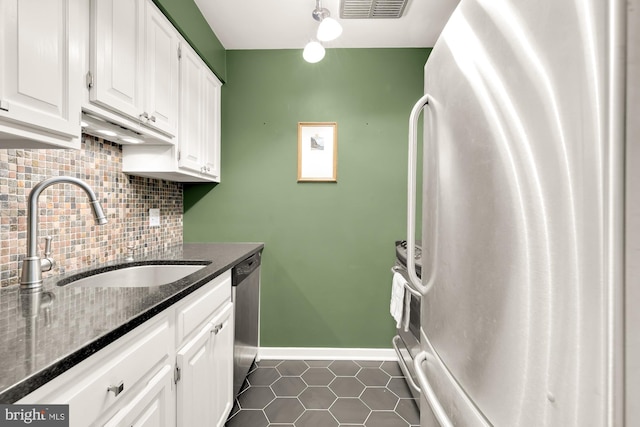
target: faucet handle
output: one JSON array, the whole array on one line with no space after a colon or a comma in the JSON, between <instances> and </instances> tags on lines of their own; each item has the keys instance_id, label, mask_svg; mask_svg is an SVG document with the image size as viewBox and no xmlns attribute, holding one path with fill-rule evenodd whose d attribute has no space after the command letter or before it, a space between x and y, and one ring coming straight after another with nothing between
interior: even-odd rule
<instances>
[{"instance_id":1,"label":"faucet handle","mask_svg":"<svg viewBox=\"0 0 640 427\"><path fill-rule=\"evenodd\" d=\"M52 254L51 249L53 236L45 236L45 241L44 258L41 258L40 262L41 264L41 271L49 271L53 269L55 265L55 262L51 255Z\"/></svg>"},{"instance_id":2,"label":"faucet handle","mask_svg":"<svg viewBox=\"0 0 640 427\"><path fill-rule=\"evenodd\" d=\"M51 236L47 236L43 239L45 239L45 243L44 256L47 258L49 258L51 254L51 244L53 237Z\"/></svg>"}]
</instances>

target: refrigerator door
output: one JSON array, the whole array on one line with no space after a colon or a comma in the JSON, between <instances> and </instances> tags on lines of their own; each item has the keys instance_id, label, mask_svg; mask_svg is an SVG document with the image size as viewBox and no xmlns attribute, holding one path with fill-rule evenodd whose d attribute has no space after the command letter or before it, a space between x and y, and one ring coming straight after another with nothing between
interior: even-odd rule
<instances>
[{"instance_id":1,"label":"refrigerator door","mask_svg":"<svg viewBox=\"0 0 640 427\"><path fill-rule=\"evenodd\" d=\"M613 97L609 85L608 43L615 31L608 27L613 2L462 0L430 55L425 69L425 91L431 96L425 114L423 221L423 284L430 288L422 302L422 328L438 359L463 392L494 426L602 426L609 425L608 345L611 264L611 245L615 238L611 218L622 208L611 195L610 169L614 140L609 138L608 114ZM445 410L456 406L447 395L439 397Z\"/></svg>"}]
</instances>

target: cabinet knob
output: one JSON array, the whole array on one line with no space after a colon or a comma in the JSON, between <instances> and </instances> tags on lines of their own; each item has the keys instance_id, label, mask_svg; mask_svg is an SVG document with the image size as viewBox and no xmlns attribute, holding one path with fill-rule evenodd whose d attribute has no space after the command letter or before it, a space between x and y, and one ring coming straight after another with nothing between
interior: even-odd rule
<instances>
[{"instance_id":1,"label":"cabinet knob","mask_svg":"<svg viewBox=\"0 0 640 427\"><path fill-rule=\"evenodd\" d=\"M147 112L142 112L144 113L140 114L140 118L147 119L148 121L149 117L149 116Z\"/></svg>"},{"instance_id":2,"label":"cabinet knob","mask_svg":"<svg viewBox=\"0 0 640 427\"><path fill-rule=\"evenodd\" d=\"M151 115L149 119L153 122L155 123L156 121L156 117L153 115Z\"/></svg>"},{"instance_id":3,"label":"cabinet knob","mask_svg":"<svg viewBox=\"0 0 640 427\"><path fill-rule=\"evenodd\" d=\"M114 396L118 396L124 389L124 385L123 381L121 381L116 385L110 385L107 389L108 392L113 392L114 394Z\"/></svg>"}]
</instances>

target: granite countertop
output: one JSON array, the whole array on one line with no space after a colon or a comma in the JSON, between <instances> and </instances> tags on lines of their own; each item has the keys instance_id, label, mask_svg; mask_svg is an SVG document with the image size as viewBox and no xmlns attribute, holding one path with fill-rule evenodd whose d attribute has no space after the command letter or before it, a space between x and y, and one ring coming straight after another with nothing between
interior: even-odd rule
<instances>
[{"instance_id":1,"label":"granite countertop","mask_svg":"<svg viewBox=\"0 0 640 427\"><path fill-rule=\"evenodd\" d=\"M43 291L35 294L22 293L18 285L0 289L0 404L13 403L93 354L184 297L264 247L263 243L191 243L166 251L161 255L131 262L117 262L99 268L107 270L118 264L140 265L152 260L165 261L195 261L210 262L205 267L181 280L166 285L150 288L105 287L101 288L64 286L57 286L58 281L79 272L45 279Z\"/></svg>"}]
</instances>

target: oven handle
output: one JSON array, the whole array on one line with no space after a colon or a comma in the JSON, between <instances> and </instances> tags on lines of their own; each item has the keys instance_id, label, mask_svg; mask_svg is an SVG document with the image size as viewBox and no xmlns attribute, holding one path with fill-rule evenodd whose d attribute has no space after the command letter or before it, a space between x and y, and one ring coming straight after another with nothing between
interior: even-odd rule
<instances>
[{"instance_id":1,"label":"oven handle","mask_svg":"<svg viewBox=\"0 0 640 427\"><path fill-rule=\"evenodd\" d=\"M429 354L425 351L421 351L414 359L414 369L416 373L420 387L424 391L423 395L424 395L434 415L438 421L441 427L453 427L453 425L443 408L433 390L422 368L422 364L429 358Z\"/></svg>"},{"instance_id":2,"label":"oven handle","mask_svg":"<svg viewBox=\"0 0 640 427\"><path fill-rule=\"evenodd\" d=\"M416 297L420 299L422 299L422 294L416 290L412 287L409 281L408 280L404 287L411 294ZM396 266L395 266L391 268L391 272L394 273L398 273L402 274L404 271L406 274L406 270L400 267Z\"/></svg>"},{"instance_id":3,"label":"oven handle","mask_svg":"<svg viewBox=\"0 0 640 427\"><path fill-rule=\"evenodd\" d=\"M420 388L415 382L401 353L399 348L398 341L402 338L398 335L395 335L392 340L392 344L398 358L398 363L402 371L409 386L419 394L422 393Z\"/></svg>"}]
</instances>

